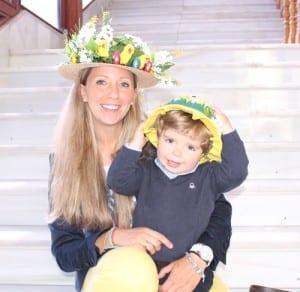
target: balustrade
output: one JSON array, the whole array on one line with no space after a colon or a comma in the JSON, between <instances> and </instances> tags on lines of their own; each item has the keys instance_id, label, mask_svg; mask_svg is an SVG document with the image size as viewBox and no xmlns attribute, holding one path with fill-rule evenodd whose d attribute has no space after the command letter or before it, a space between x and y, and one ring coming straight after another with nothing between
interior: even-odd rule
<instances>
[{"instance_id":1,"label":"balustrade","mask_svg":"<svg viewBox=\"0 0 300 292\"><path fill-rule=\"evenodd\" d=\"M300 43L300 0L275 0L276 2L276 6L280 11L280 15L283 19L284 36L283 39L284 43Z\"/></svg>"}]
</instances>

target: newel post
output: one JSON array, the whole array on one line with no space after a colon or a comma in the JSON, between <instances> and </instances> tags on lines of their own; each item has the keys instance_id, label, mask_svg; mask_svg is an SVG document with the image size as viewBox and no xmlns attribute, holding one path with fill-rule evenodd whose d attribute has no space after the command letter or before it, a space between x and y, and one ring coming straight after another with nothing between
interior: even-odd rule
<instances>
[{"instance_id":1,"label":"newel post","mask_svg":"<svg viewBox=\"0 0 300 292\"><path fill-rule=\"evenodd\" d=\"M81 27L82 23L82 0L59 0L60 25L60 29L61 29L69 35L71 35L76 29Z\"/></svg>"}]
</instances>

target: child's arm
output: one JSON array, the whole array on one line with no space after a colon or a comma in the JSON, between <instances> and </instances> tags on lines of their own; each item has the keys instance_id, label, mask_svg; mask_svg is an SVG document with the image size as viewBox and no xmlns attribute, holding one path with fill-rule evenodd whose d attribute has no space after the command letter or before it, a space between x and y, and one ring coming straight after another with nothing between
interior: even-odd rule
<instances>
[{"instance_id":1,"label":"child's arm","mask_svg":"<svg viewBox=\"0 0 300 292\"><path fill-rule=\"evenodd\" d=\"M144 126L144 122L141 122L137 128L136 128L134 136L131 141L127 144L129 148L138 149L140 149L141 150L145 144L147 140L145 136L144 137L144 132L143 130Z\"/></svg>"},{"instance_id":2,"label":"child's arm","mask_svg":"<svg viewBox=\"0 0 300 292\"><path fill-rule=\"evenodd\" d=\"M240 137L238 133L233 127L228 116L224 113L218 108L214 107L215 112L218 125L222 134L222 140L223 144L222 149L222 159L220 164L215 168L214 174L214 178L217 193L227 192L240 185L246 178L248 174L248 163L249 163L244 144Z\"/></svg>"},{"instance_id":3,"label":"child's arm","mask_svg":"<svg viewBox=\"0 0 300 292\"><path fill-rule=\"evenodd\" d=\"M231 123L229 118L228 117L222 110L217 107L214 106L213 109L215 112L216 117L218 125L219 125L221 133L223 134L227 134L233 131L234 129Z\"/></svg>"}]
</instances>

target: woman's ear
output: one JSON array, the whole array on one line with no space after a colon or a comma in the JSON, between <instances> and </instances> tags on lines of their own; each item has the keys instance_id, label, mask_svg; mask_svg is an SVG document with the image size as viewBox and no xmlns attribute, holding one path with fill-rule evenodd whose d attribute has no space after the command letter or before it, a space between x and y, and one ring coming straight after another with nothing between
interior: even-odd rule
<instances>
[{"instance_id":1,"label":"woman's ear","mask_svg":"<svg viewBox=\"0 0 300 292\"><path fill-rule=\"evenodd\" d=\"M87 102L87 98L86 89L85 85L81 84L79 85L80 87L80 97L82 98L83 102Z\"/></svg>"}]
</instances>

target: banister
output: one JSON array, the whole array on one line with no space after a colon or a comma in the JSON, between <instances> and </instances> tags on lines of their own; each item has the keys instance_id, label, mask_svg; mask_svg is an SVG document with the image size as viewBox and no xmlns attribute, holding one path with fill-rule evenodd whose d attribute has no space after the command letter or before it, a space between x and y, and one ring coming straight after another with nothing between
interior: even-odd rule
<instances>
[{"instance_id":1,"label":"banister","mask_svg":"<svg viewBox=\"0 0 300 292\"><path fill-rule=\"evenodd\" d=\"M275 0L276 4L276 6L280 11L280 15L283 19L283 25L284 31L283 42L286 43L300 43L300 0Z\"/></svg>"},{"instance_id":2,"label":"banister","mask_svg":"<svg viewBox=\"0 0 300 292\"><path fill-rule=\"evenodd\" d=\"M0 26L7 22L10 19L16 15L20 10L20 0L0 0Z\"/></svg>"}]
</instances>

